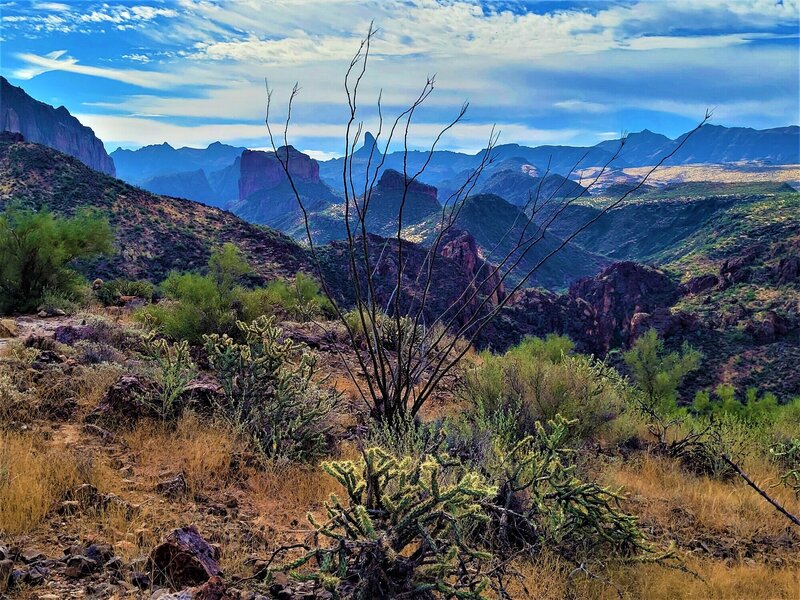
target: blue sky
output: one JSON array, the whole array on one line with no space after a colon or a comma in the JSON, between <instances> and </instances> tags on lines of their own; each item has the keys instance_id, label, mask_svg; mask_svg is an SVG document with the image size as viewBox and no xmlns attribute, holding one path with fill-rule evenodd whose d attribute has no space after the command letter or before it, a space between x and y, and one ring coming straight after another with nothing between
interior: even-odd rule
<instances>
[{"instance_id":1,"label":"blue sky","mask_svg":"<svg viewBox=\"0 0 800 600\"><path fill-rule=\"evenodd\" d=\"M375 127L374 101L382 88L384 112L397 112L415 97L428 74L436 74L437 86L412 130L414 144L423 147L467 99L471 105L466 120L445 138L442 148L475 151L483 147L493 124L501 131L501 142L527 144L592 144L620 133L648 128L674 137L690 128L712 107L716 124L765 128L799 123L800 11L797 0L719 0L499 2L414 0L355 1L347 0L177 0L124 2L1 2L0 59L3 75L38 99L57 106L62 104L97 133L109 149L164 142L199 147L217 141L264 148L264 78L273 86L276 120L295 81L301 85L290 142L320 158L341 154L346 105L341 78L371 20L378 28L363 91L361 116L367 128Z\"/></svg>"}]
</instances>

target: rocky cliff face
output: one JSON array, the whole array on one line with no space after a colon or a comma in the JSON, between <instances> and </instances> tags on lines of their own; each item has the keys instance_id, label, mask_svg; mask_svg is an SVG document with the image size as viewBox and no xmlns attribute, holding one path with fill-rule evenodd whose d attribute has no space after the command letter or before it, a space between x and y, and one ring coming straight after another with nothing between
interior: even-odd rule
<instances>
[{"instance_id":1,"label":"rocky cliff face","mask_svg":"<svg viewBox=\"0 0 800 600\"><path fill-rule=\"evenodd\" d=\"M616 347L627 347L635 337L651 326L661 329L693 326L692 322L668 310L679 296L677 284L659 270L630 262L614 263L595 277L582 279L571 286L566 294L558 295L541 290L529 289L518 292L501 314L501 318L490 328L485 337L496 347L506 347L517 343L526 335L542 336L554 332L567 335L574 340L581 351L602 355Z\"/></svg>"},{"instance_id":2,"label":"rocky cliff face","mask_svg":"<svg viewBox=\"0 0 800 600\"><path fill-rule=\"evenodd\" d=\"M471 283L469 287L474 288L477 284L482 284L481 291L484 295L488 295L493 303L497 304L505 298L506 291L501 278L501 274L495 267L484 260L475 238L467 231L458 231L449 236L444 242L440 250L441 256L452 260L458 264Z\"/></svg>"},{"instance_id":3,"label":"rocky cliff face","mask_svg":"<svg viewBox=\"0 0 800 600\"><path fill-rule=\"evenodd\" d=\"M45 145L75 157L88 166L97 171L114 176L116 175L114 163L106 152L101 140L96 137L92 129L83 125L62 106L56 109L29 96L22 88L11 85L4 77L0 77L0 130L20 133L27 141Z\"/></svg>"},{"instance_id":4,"label":"rocky cliff face","mask_svg":"<svg viewBox=\"0 0 800 600\"><path fill-rule=\"evenodd\" d=\"M389 194L393 194L402 195L405 185L405 180L403 174L397 171L389 169L382 174L378 184L381 190ZM409 186L408 193L418 195L424 196L434 201L438 208L437 193L437 188L418 181L413 181Z\"/></svg>"},{"instance_id":5,"label":"rocky cliff face","mask_svg":"<svg viewBox=\"0 0 800 600\"><path fill-rule=\"evenodd\" d=\"M338 199L328 186L319 179L319 164L310 157L290 146L278 148L277 153L245 150L239 160L239 177L238 181L239 199L230 205L230 210L250 222L268 225L284 231L291 230L301 212L295 193L296 189L308 211L320 210ZM284 171L280 161L288 161L288 166L294 185L293 189Z\"/></svg>"},{"instance_id":6,"label":"rocky cliff face","mask_svg":"<svg viewBox=\"0 0 800 600\"><path fill-rule=\"evenodd\" d=\"M278 156L273 152L247 150L242 153L241 159L239 185L239 199L243 201L257 192L276 188L288 181L278 157L285 162L288 158L289 172L296 183L320 183L319 174L319 166L315 160L290 146L278 148Z\"/></svg>"}]
</instances>

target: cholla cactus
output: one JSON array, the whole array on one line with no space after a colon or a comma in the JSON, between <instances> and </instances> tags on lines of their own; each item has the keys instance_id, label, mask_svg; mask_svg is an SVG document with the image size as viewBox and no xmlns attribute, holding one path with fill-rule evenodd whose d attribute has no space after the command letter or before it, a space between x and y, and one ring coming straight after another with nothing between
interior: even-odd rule
<instances>
[{"instance_id":1,"label":"cholla cactus","mask_svg":"<svg viewBox=\"0 0 800 600\"><path fill-rule=\"evenodd\" d=\"M489 582L485 572L492 555L473 548L467 542L467 530L487 518L481 504L497 494L497 489L489 485L476 473L447 465L445 457L427 455L421 458L395 457L379 447L366 449L360 462L342 461L323 463L322 467L346 489L346 503L334 494L326 504L328 520L320 523L309 514L309 519L315 529L313 550L287 567L295 578L315 580L338 597L342 592L357 598L401 597L428 598L483 598ZM294 570L309 563L316 565L314 571L301 573Z\"/></svg>"},{"instance_id":2,"label":"cholla cactus","mask_svg":"<svg viewBox=\"0 0 800 600\"><path fill-rule=\"evenodd\" d=\"M301 345L283 337L282 329L275 325L275 318L263 316L250 323L236 322L245 343L239 343L226 335L204 335L205 345L211 366L216 371L225 394L225 400L217 407L219 413L243 434L250 438L258 451L267 458L280 457L302 460L310 460L320 455L324 449L325 437L328 427L325 423L338 398L335 393L321 391L312 382L316 358ZM296 366L290 362L299 352L301 356Z\"/></svg>"},{"instance_id":3,"label":"cholla cactus","mask_svg":"<svg viewBox=\"0 0 800 600\"><path fill-rule=\"evenodd\" d=\"M780 479L780 484L792 489L797 496L800 497L800 439L791 439L790 441L778 444L770 448L771 455L782 465L787 469Z\"/></svg>"},{"instance_id":4,"label":"cholla cactus","mask_svg":"<svg viewBox=\"0 0 800 600\"><path fill-rule=\"evenodd\" d=\"M197 374L196 368L191 358L188 341L169 343L165 339L156 337L155 330L151 330L143 336L143 343L146 351L153 362L153 372L155 383L152 393L146 394L140 398L144 402L164 421L178 416L181 408L179 401L189 384Z\"/></svg>"},{"instance_id":5,"label":"cholla cactus","mask_svg":"<svg viewBox=\"0 0 800 600\"><path fill-rule=\"evenodd\" d=\"M576 465L567 460L569 451L563 447L573 423L556 414L556 419L548 421L546 427L537 421L535 435L528 436L509 447L495 447L496 464L492 467L500 476L500 492L489 509L495 516L487 539L501 546L520 545L535 549L547 546L573 558L583 555L601 553L612 556L656 559L670 556L671 552L656 555L637 525L637 518L620 510L621 496L616 492L593 483L584 483L576 476Z\"/></svg>"}]
</instances>

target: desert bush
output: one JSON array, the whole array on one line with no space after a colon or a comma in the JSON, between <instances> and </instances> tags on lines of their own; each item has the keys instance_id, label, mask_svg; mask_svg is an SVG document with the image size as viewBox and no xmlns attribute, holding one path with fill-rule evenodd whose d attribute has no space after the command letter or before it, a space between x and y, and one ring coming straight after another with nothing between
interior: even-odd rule
<instances>
[{"instance_id":1,"label":"desert bush","mask_svg":"<svg viewBox=\"0 0 800 600\"><path fill-rule=\"evenodd\" d=\"M262 315L274 315L305 322L321 316L330 317L333 313L333 308L330 302L321 292L319 283L311 277L303 273L297 273L292 281L276 280L269 282L266 286L242 292L240 300L242 308L242 320L251 321Z\"/></svg>"},{"instance_id":2,"label":"desert bush","mask_svg":"<svg viewBox=\"0 0 800 600\"><path fill-rule=\"evenodd\" d=\"M536 421L547 422L559 414L569 419L579 418L578 424L569 433L581 439L593 435L621 409L628 391L625 383L613 367L591 357L571 354L572 344L567 337L551 335L544 339L529 338L502 355L494 355L487 351L480 353L480 364L466 373L460 394L469 404L468 414L482 427L511 428L505 434L517 439L533 433Z\"/></svg>"},{"instance_id":3,"label":"desert bush","mask_svg":"<svg viewBox=\"0 0 800 600\"><path fill-rule=\"evenodd\" d=\"M12 422L20 420L20 417L30 417L35 412L35 408L32 404L32 399L24 389L20 389L19 383L8 373L4 371L0 371L0 430L5 425Z\"/></svg>"},{"instance_id":4,"label":"desert bush","mask_svg":"<svg viewBox=\"0 0 800 600\"><path fill-rule=\"evenodd\" d=\"M481 504L489 500L497 491L475 472L451 469L442 458L435 455L397 458L379 447L366 449L360 462L340 461L323 463L323 469L346 489L347 497L344 501L334 494L326 504L328 520L319 523L310 513L308 518L315 529L315 548L286 567L296 579L315 581L334 594L358 598L484 598L489 581L485 571L492 558L491 554L470 545L468 533L475 523L487 519Z\"/></svg>"},{"instance_id":5,"label":"desert bush","mask_svg":"<svg viewBox=\"0 0 800 600\"><path fill-rule=\"evenodd\" d=\"M406 316L399 319L381 312L377 313L374 321L368 311L360 311L355 309L344 314L344 318L347 325L358 339L375 344L376 335L383 349L396 351L405 343L411 342L413 346L418 345L420 340L411 341L410 338L414 330L414 321ZM422 338L424 327L418 325L417 338Z\"/></svg>"},{"instance_id":6,"label":"desert bush","mask_svg":"<svg viewBox=\"0 0 800 600\"><path fill-rule=\"evenodd\" d=\"M621 511L619 493L591 482L582 481L577 475L572 451L565 447L570 437L569 429L576 424L559 416L545 424L537 422L534 433L512 443L496 438L492 450L482 468L499 491L488 509L493 518L486 540L497 549L524 548L531 554L547 549L573 561L580 562L601 558L632 558L654 560L667 557L670 553L656 554L637 524L637 518Z\"/></svg>"},{"instance_id":7,"label":"desert bush","mask_svg":"<svg viewBox=\"0 0 800 600\"><path fill-rule=\"evenodd\" d=\"M118 304L122 296L133 296L144 299L148 302L153 302L156 298L156 288L150 281L142 280L114 279L114 280L102 282L99 286L94 289L94 294L97 300L104 306L112 306Z\"/></svg>"},{"instance_id":8,"label":"desert bush","mask_svg":"<svg viewBox=\"0 0 800 600\"><path fill-rule=\"evenodd\" d=\"M202 342L203 335L214 333L234 334L237 317L236 304L242 290L239 282L244 275L250 272L250 267L238 248L229 242L212 251L208 262L208 274L171 272L161 285L162 292L169 301L141 309L136 315L142 320L151 320L165 335L177 340L185 340L193 344Z\"/></svg>"},{"instance_id":9,"label":"desert bush","mask_svg":"<svg viewBox=\"0 0 800 600\"><path fill-rule=\"evenodd\" d=\"M309 461L321 455L325 449L330 415L339 398L334 392L323 391L312 382L316 358L302 346L289 339L282 339L282 330L276 326L274 317L261 317L249 324L239 321L237 325L244 343L238 343L228 336L213 334L205 337L205 347L211 367L216 373L225 392L225 401L217 407L219 414L252 443L255 449L264 457ZM298 365L292 365L290 361L299 355Z\"/></svg>"},{"instance_id":10,"label":"desert bush","mask_svg":"<svg viewBox=\"0 0 800 600\"><path fill-rule=\"evenodd\" d=\"M75 358L80 364L89 365L94 365L106 363L114 363L119 362L125 357L114 348L108 345L86 340L79 340L74 345Z\"/></svg>"},{"instance_id":11,"label":"desert bush","mask_svg":"<svg viewBox=\"0 0 800 600\"><path fill-rule=\"evenodd\" d=\"M0 217L0 313L23 312L33 311L42 303L43 297L48 290L51 299L56 297L73 301L80 300L83 278L68 266L74 261L111 251L112 233L107 221L88 211L80 212L69 218L56 217L46 209L36 212L16 206L9 206Z\"/></svg>"},{"instance_id":12,"label":"desert bush","mask_svg":"<svg viewBox=\"0 0 800 600\"><path fill-rule=\"evenodd\" d=\"M396 456L421 456L433 453L443 447L447 438L446 428L449 424L442 421L423 422L411 417L406 417L396 423L391 424L384 421L372 421L366 434L363 438L363 446L368 447L381 447Z\"/></svg>"},{"instance_id":13,"label":"desert bush","mask_svg":"<svg viewBox=\"0 0 800 600\"><path fill-rule=\"evenodd\" d=\"M701 355L685 343L680 352L667 352L655 329L651 329L637 339L629 351L623 354L624 360L640 392L641 399L645 404L645 408L666 413L674 411L678 401L678 389L685 376L699 368Z\"/></svg>"},{"instance_id":14,"label":"desert bush","mask_svg":"<svg viewBox=\"0 0 800 600\"><path fill-rule=\"evenodd\" d=\"M79 281L71 290L63 290L48 288L44 291L38 304L37 310L43 310L49 314L51 314L61 311L68 315L72 315L76 313L83 307L87 306L90 302L90 289L83 281Z\"/></svg>"},{"instance_id":15,"label":"desert bush","mask_svg":"<svg viewBox=\"0 0 800 600\"><path fill-rule=\"evenodd\" d=\"M779 465L785 470L780 479L780 483L793 490L796 496L800 497L800 439L795 438L786 442L782 442L774 445L769 451Z\"/></svg>"}]
</instances>

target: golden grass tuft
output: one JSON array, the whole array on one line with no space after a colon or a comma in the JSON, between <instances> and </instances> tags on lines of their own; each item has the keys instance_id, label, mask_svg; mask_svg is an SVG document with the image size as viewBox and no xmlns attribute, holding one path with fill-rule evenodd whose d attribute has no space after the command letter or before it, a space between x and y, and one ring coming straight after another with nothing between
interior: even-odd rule
<instances>
[{"instance_id":1,"label":"golden grass tuft","mask_svg":"<svg viewBox=\"0 0 800 600\"><path fill-rule=\"evenodd\" d=\"M776 567L752 561L732 563L686 556L684 566L697 574L699 578L684 571L656 564L640 563L612 566L603 570L591 570L593 578L575 569L575 565L544 552L534 561L518 561L513 565L520 577L510 581L507 590L513 598L535 598L539 600L562 600L566 598L579 598L583 600L720 600L794 600L800 596L800 580L797 563Z\"/></svg>"},{"instance_id":2,"label":"golden grass tuft","mask_svg":"<svg viewBox=\"0 0 800 600\"><path fill-rule=\"evenodd\" d=\"M238 446L235 436L219 423L209 423L188 412L173 426L163 423L143 422L124 436L124 441L134 455L136 466L136 474L151 485L167 477L183 472L192 493L222 488L231 483L235 475L232 466L233 459Z\"/></svg>"},{"instance_id":3,"label":"golden grass tuft","mask_svg":"<svg viewBox=\"0 0 800 600\"><path fill-rule=\"evenodd\" d=\"M93 484L102 492L112 491L113 485L113 475L107 465L90 457L80 457L65 448L48 445L41 439L31 433L0 432L0 535L18 535L32 530L44 520L46 516L64 497L67 491L85 483Z\"/></svg>"},{"instance_id":4,"label":"golden grass tuft","mask_svg":"<svg viewBox=\"0 0 800 600\"><path fill-rule=\"evenodd\" d=\"M621 466L611 465L605 473L606 483L616 487L622 486L629 499L630 510L648 524L657 524L669 534L683 530L688 533L699 531L722 534L739 542L766 536L781 536L787 530L788 520L769 505L753 490L739 480L724 482L688 474L673 461L645 455L641 460ZM792 513L800 513L800 502L787 488L775 487L768 491ZM767 486L777 481L778 475L769 465L752 462L751 477Z\"/></svg>"}]
</instances>

